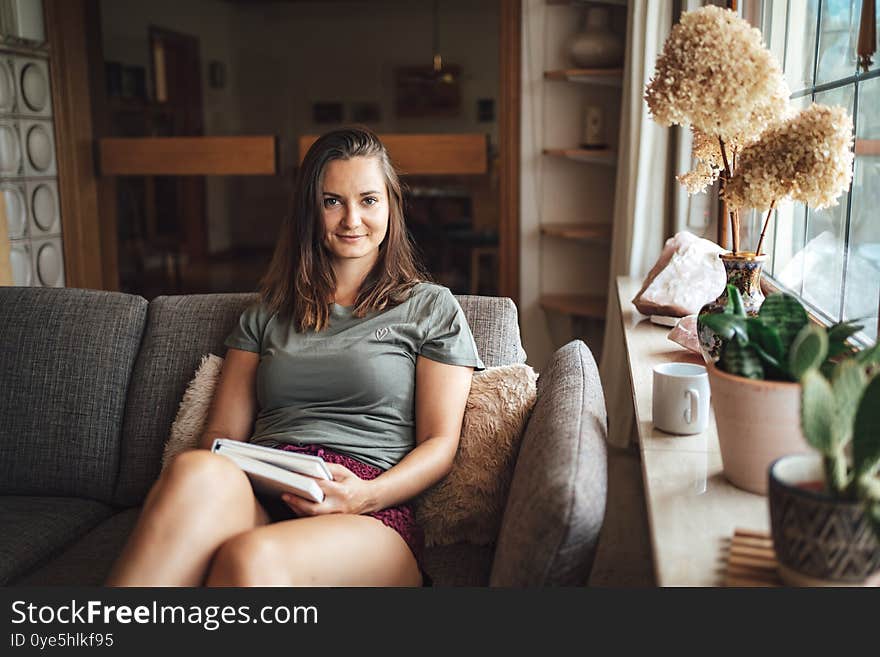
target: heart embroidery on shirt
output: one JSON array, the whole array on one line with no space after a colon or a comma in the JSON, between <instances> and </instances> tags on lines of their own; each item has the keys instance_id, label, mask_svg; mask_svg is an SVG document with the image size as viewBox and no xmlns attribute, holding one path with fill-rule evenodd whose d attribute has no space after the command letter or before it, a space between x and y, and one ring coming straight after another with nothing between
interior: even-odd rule
<instances>
[{"instance_id":1,"label":"heart embroidery on shirt","mask_svg":"<svg viewBox=\"0 0 880 657\"><path fill-rule=\"evenodd\" d=\"M389 331L389 327L385 327L377 329L375 334L377 339L381 341L387 335Z\"/></svg>"}]
</instances>

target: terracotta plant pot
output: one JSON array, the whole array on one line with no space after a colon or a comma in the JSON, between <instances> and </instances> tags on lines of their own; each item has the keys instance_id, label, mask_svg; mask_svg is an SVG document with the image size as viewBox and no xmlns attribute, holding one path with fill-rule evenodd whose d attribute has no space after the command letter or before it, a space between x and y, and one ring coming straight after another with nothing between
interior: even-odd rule
<instances>
[{"instance_id":1,"label":"terracotta plant pot","mask_svg":"<svg viewBox=\"0 0 880 657\"><path fill-rule=\"evenodd\" d=\"M874 532L861 502L837 500L824 493L804 488L803 483L823 478L822 460L817 453L804 455L789 455L776 460L768 470L771 527L780 576L786 584L797 586L859 586L880 575L880 540Z\"/></svg>"},{"instance_id":2,"label":"terracotta plant pot","mask_svg":"<svg viewBox=\"0 0 880 657\"><path fill-rule=\"evenodd\" d=\"M763 495L767 494L767 469L773 461L787 454L810 453L811 449L803 436L800 426L800 385L796 383L754 380L729 374L708 363L712 404L714 409L724 474L732 484L747 491Z\"/></svg>"}]
</instances>

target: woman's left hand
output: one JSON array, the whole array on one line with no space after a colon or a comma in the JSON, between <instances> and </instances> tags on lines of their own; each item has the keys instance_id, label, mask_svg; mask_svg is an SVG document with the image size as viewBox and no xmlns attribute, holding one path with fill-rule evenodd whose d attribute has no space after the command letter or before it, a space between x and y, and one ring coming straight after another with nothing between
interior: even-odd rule
<instances>
[{"instance_id":1,"label":"woman's left hand","mask_svg":"<svg viewBox=\"0 0 880 657\"><path fill-rule=\"evenodd\" d=\"M339 464L326 463L333 480L317 479L318 484L324 492L325 496L323 502L317 503L294 494L284 494L281 499L299 516L312 516L336 513L361 514L370 511L368 507L370 498L369 492L371 488L370 481L361 479L349 469Z\"/></svg>"}]
</instances>

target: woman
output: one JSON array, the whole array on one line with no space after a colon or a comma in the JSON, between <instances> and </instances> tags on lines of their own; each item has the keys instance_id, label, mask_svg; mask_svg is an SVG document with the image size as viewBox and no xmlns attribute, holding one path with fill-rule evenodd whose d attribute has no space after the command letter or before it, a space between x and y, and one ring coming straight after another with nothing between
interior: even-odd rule
<instances>
[{"instance_id":1,"label":"woman","mask_svg":"<svg viewBox=\"0 0 880 657\"><path fill-rule=\"evenodd\" d=\"M261 301L246 310L226 343L228 350L199 449L181 454L167 467L147 497L141 517L108 580L108 585L343 585L398 586L422 584L422 536L408 501L443 478L452 467L473 370L483 368L462 310L448 289L423 281L413 257L404 222L400 183L381 141L366 129L343 129L321 136L307 153L298 176L293 203L267 274L261 284ZM318 504L293 495L271 500L255 496L246 476L229 460L207 450L219 436L323 456L334 480L318 480L326 499Z\"/></svg>"}]
</instances>

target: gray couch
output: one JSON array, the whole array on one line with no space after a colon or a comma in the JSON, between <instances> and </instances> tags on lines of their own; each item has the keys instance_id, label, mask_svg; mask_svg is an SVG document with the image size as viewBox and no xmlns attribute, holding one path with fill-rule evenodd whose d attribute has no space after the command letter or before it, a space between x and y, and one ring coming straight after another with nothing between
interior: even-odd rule
<instances>
[{"instance_id":1,"label":"gray couch","mask_svg":"<svg viewBox=\"0 0 880 657\"><path fill-rule=\"evenodd\" d=\"M142 501L159 472L162 450L181 398L204 353L224 354L223 340L253 295L236 294L160 297L149 303L139 296L77 289L0 288L0 585L100 585L137 519ZM559 350L539 377L538 398L522 443L500 533L494 546L457 545L427 550L426 567L437 585L494 585L505 586L586 585L606 508L605 405L595 363L584 343L575 340ZM524 361L514 305L508 298L458 297L473 329L480 354L488 367Z\"/></svg>"}]
</instances>

